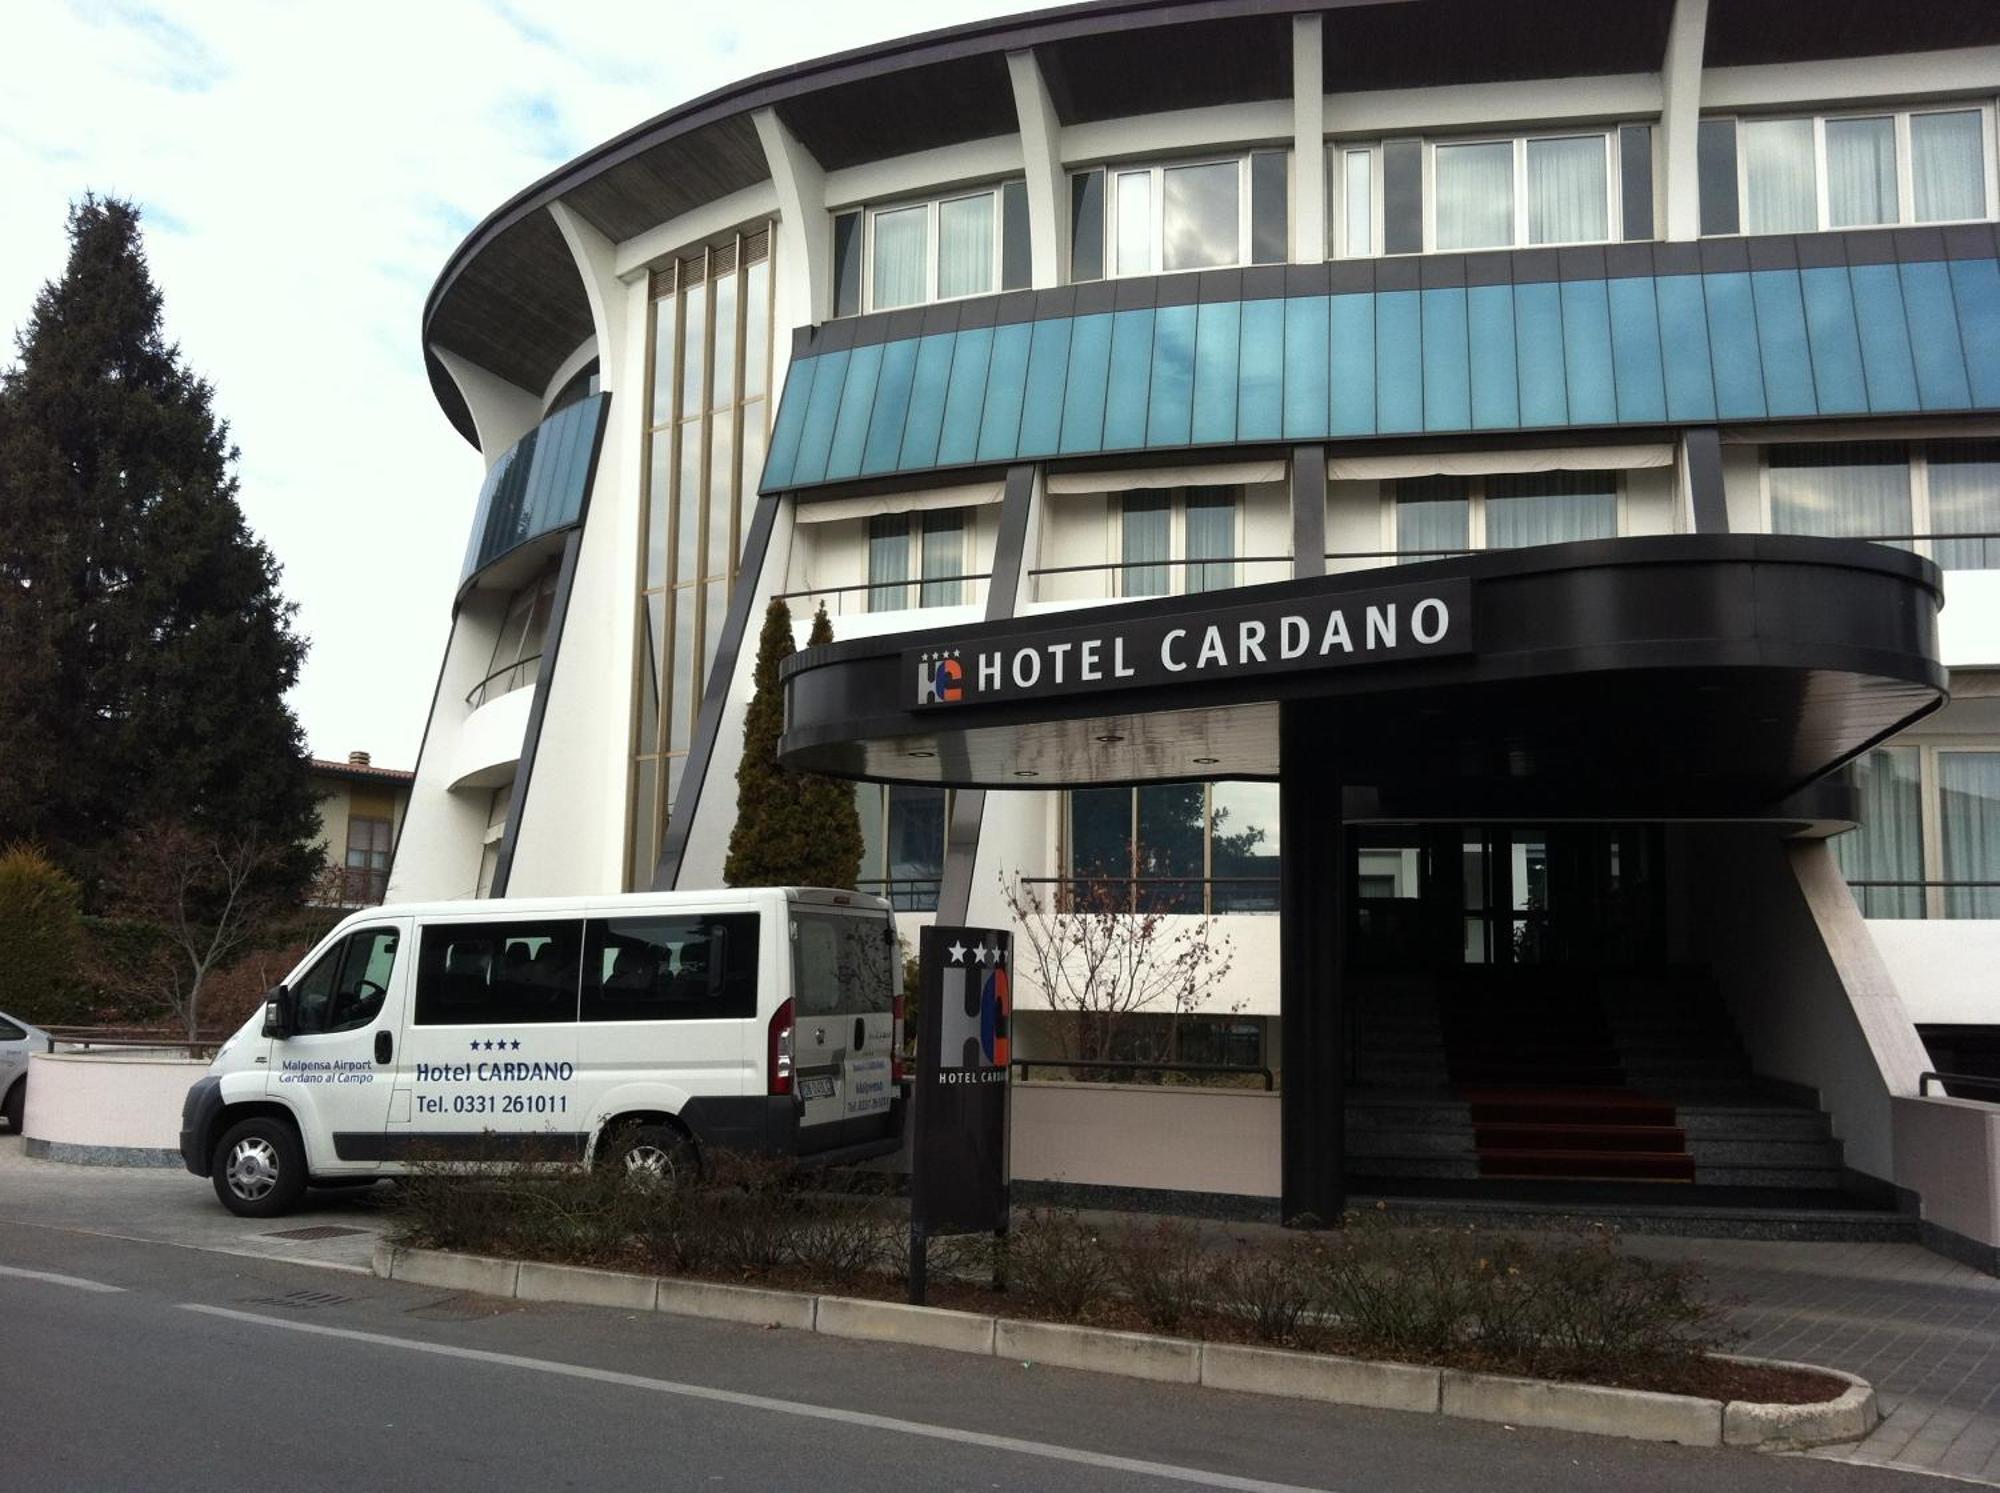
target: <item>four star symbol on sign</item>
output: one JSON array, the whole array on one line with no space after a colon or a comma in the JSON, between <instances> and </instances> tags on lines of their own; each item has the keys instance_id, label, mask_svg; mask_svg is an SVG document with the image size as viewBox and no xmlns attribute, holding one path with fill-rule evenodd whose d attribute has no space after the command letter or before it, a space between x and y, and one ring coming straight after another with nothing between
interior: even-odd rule
<instances>
[{"instance_id":1,"label":"four star symbol on sign","mask_svg":"<svg viewBox=\"0 0 2000 1493\"><path fill-rule=\"evenodd\" d=\"M932 651L925 651L920 654L920 661L927 662L958 658L963 655L960 649L940 649Z\"/></svg>"}]
</instances>

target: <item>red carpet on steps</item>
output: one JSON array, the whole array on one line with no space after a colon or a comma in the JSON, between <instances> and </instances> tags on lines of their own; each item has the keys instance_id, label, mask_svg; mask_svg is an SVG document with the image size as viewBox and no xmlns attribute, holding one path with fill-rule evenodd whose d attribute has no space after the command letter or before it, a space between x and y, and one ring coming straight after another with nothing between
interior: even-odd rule
<instances>
[{"instance_id":1,"label":"red carpet on steps","mask_svg":"<svg viewBox=\"0 0 2000 1493\"><path fill-rule=\"evenodd\" d=\"M1459 1094L1469 1105L1480 1172L1484 1176L1693 1182L1696 1172L1672 1103L1624 1090L1559 1089L1469 1089Z\"/></svg>"}]
</instances>

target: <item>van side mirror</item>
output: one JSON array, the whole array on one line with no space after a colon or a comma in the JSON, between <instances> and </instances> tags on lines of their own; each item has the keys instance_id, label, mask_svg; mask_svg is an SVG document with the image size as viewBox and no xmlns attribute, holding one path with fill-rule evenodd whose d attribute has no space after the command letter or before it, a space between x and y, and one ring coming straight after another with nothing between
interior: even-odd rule
<instances>
[{"instance_id":1,"label":"van side mirror","mask_svg":"<svg viewBox=\"0 0 2000 1493\"><path fill-rule=\"evenodd\" d=\"M296 999L288 987L280 984L267 993L262 1035L283 1039L296 1033Z\"/></svg>"}]
</instances>

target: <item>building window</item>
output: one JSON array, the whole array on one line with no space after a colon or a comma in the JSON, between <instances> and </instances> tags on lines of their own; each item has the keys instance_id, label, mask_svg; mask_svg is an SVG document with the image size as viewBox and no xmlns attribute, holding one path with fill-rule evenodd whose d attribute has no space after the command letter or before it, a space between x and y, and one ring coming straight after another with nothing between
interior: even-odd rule
<instances>
[{"instance_id":1,"label":"building window","mask_svg":"<svg viewBox=\"0 0 2000 1493\"><path fill-rule=\"evenodd\" d=\"M1241 512L1240 489L1233 486L1206 486L1125 493L1121 497L1119 595L1130 597L1196 593L1237 585L1238 532Z\"/></svg>"},{"instance_id":2,"label":"building window","mask_svg":"<svg viewBox=\"0 0 2000 1493\"><path fill-rule=\"evenodd\" d=\"M1876 748L1852 767L1858 801L1857 828L1834 839L1835 854L1866 918L1890 918L2000 919L2000 750L1992 746L1936 746L1904 744Z\"/></svg>"},{"instance_id":3,"label":"building window","mask_svg":"<svg viewBox=\"0 0 2000 1493\"><path fill-rule=\"evenodd\" d=\"M1102 278L1106 264L1117 277L1287 261L1289 254L1289 160L1286 151L1253 152L1216 160L1101 168L1071 175L1073 281Z\"/></svg>"},{"instance_id":4,"label":"building window","mask_svg":"<svg viewBox=\"0 0 2000 1493\"><path fill-rule=\"evenodd\" d=\"M654 272L646 450L645 561L638 618L639 641L629 885L649 887L665 819L671 810L710 668L717 649L766 447L770 402L772 269L768 226L682 258Z\"/></svg>"},{"instance_id":5,"label":"building window","mask_svg":"<svg viewBox=\"0 0 2000 1493\"><path fill-rule=\"evenodd\" d=\"M966 509L945 509L873 516L868 522L868 610L872 612L905 610L913 604L922 607L961 605L967 598L967 542L972 527Z\"/></svg>"},{"instance_id":6,"label":"building window","mask_svg":"<svg viewBox=\"0 0 2000 1493\"><path fill-rule=\"evenodd\" d=\"M861 783L856 785L856 801L862 829L863 859L857 890L887 898L898 911L934 911L937 906L944 864L946 833L951 797L946 789L922 786Z\"/></svg>"},{"instance_id":7,"label":"building window","mask_svg":"<svg viewBox=\"0 0 2000 1493\"><path fill-rule=\"evenodd\" d=\"M1851 114L1703 120L1698 156L1701 181L1702 231L1706 234L1775 234L1885 225L1985 220L1995 215L1991 111L1985 104L1932 110L1876 110Z\"/></svg>"},{"instance_id":8,"label":"building window","mask_svg":"<svg viewBox=\"0 0 2000 1493\"><path fill-rule=\"evenodd\" d=\"M1769 532L1871 539L1930 555L1946 570L2000 568L2000 441L1968 439L1909 445L1894 442L1804 443L1772 446L1765 449Z\"/></svg>"},{"instance_id":9,"label":"building window","mask_svg":"<svg viewBox=\"0 0 2000 1493\"><path fill-rule=\"evenodd\" d=\"M393 824L388 818L349 818L343 883L344 899L347 903L371 905L381 902L385 894L393 836Z\"/></svg>"},{"instance_id":10,"label":"building window","mask_svg":"<svg viewBox=\"0 0 2000 1493\"><path fill-rule=\"evenodd\" d=\"M1919 777L1920 749L1913 746L1886 746L1867 753L1852 768L1857 795L1858 828L1833 840L1839 866L1855 893L1865 918L1913 918L1923 916L1923 842Z\"/></svg>"},{"instance_id":11,"label":"building window","mask_svg":"<svg viewBox=\"0 0 2000 1493\"><path fill-rule=\"evenodd\" d=\"M1653 225L1651 126L1627 125L1616 129L1480 140L1394 140L1375 145L1343 145L1332 149L1330 169L1338 176L1327 198L1337 217L1331 237L1342 257L1471 250L1650 239Z\"/></svg>"},{"instance_id":12,"label":"building window","mask_svg":"<svg viewBox=\"0 0 2000 1493\"><path fill-rule=\"evenodd\" d=\"M925 201L847 211L836 216L834 240L835 316L845 316L1028 287L1031 275L1025 182L1014 182Z\"/></svg>"},{"instance_id":13,"label":"building window","mask_svg":"<svg viewBox=\"0 0 2000 1493\"><path fill-rule=\"evenodd\" d=\"M1278 908L1279 802L1276 784L1234 781L1083 790L1067 794L1067 892L1079 905L1125 911L1190 914L1272 912Z\"/></svg>"},{"instance_id":14,"label":"building window","mask_svg":"<svg viewBox=\"0 0 2000 1493\"><path fill-rule=\"evenodd\" d=\"M1420 560L1484 549L1505 549L1617 536L1619 529L1618 474L1610 471L1552 471L1467 478L1439 476L1396 480L1388 504L1393 526L1392 548L1400 559Z\"/></svg>"},{"instance_id":15,"label":"building window","mask_svg":"<svg viewBox=\"0 0 2000 1493\"><path fill-rule=\"evenodd\" d=\"M537 679L548 623L552 612L557 572L552 565L531 583L512 594L497 636L487 672L467 695L467 704L474 709L509 692L533 685Z\"/></svg>"}]
</instances>

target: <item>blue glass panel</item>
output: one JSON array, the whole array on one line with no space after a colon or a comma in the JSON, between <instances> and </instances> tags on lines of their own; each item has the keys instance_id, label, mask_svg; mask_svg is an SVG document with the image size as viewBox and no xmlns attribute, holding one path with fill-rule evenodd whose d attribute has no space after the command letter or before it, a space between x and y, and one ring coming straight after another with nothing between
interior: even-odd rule
<instances>
[{"instance_id":1,"label":"blue glass panel","mask_svg":"<svg viewBox=\"0 0 2000 1493\"><path fill-rule=\"evenodd\" d=\"M1113 317L1107 313L1085 315L1076 320L1072 329L1059 449L1064 452L1089 452L1101 449L1112 338Z\"/></svg>"},{"instance_id":2,"label":"blue glass panel","mask_svg":"<svg viewBox=\"0 0 2000 1493\"><path fill-rule=\"evenodd\" d=\"M824 481L841 393L851 353L847 350L825 353L819 357L794 469L794 480L800 484Z\"/></svg>"},{"instance_id":3,"label":"blue glass panel","mask_svg":"<svg viewBox=\"0 0 2000 1493\"><path fill-rule=\"evenodd\" d=\"M917 361L898 465L903 470L925 469L936 463L952 365L956 334L944 333L922 337L918 343Z\"/></svg>"},{"instance_id":4,"label":"blue glass panel","mask_svg":"<svg viewBox=\"0 0 2000 1493\"><path fill-rule=\"evenodd\" d=\"M1521 425L1529 427L1567 425L1568 411L1559 287L1553 283L1522 284L1514 287L1515 327Z\"/></svg>"},{"instance_id":5,"label":"blue glass panel","mask_svg":"<svg viewBox=\"0 0 2000 1493\"><path fill-rule=\"evenodd\" d=\"M587 499L590 459L599 438L607 397L599 393L563 409L526 433L496 461L482 484L461 575L468 579L528 541L577 523Z\"/></svg>"},{"instance_id":6,"label":"blue glass panel","mask_svg":"<svg viewBox=\"0 0 2000 1493\"><path fill-rule=\"evenodd\" d=\"M975 460L988 369L994 337L994 328L983 327L960 331L957 335L936 462L941 466L965 464Z\"/></svg>"},{"instance_id":7,"label":"blue glass panel","mask_svg":"<svg viewBox=\"0 0 2000 1493\"><path fill-rule=\"evenodd\" d=\"M1458 287L1421 291L1421 317L1423 364L1423 420L1427 430L1453 430L1469 428L1471 417L1466 291Z\"/></svg>"},{"instance_id":8,"label":"blue glass panel","mask_svg":"<svg viewBox=\"0 0 2000 1493\"><path fill-rule=\"evenodd\" d=\"M2000 264L1992 260L1953 261L1950 271L1974 404L1988 408L2000 406Z\"/></svg>"},{"instance_id":9,"label":"blue glass panel","mask_svg":"<svg viewBox=\"0 0 2000 1493\"><path fill-rule=\"evenodd\" d=\"M815 357L796 360L789 366L759 490L770 491L781 489L791 481L815 374L821 360Z\"/></svg>"},{"instance_id":10,"label":"blue glass panel","mask_svg":"<svg viewBox=\"0 0 2000 1493\"><path fill-rule=\"evenodd\" d=\"M1520 422L1514 327L1514 298L1512 286L1489 285L1470 288L1467 299L1469 371L1472 423L1477 429L1515 428Z\"/></svg>"},{"instance_id":11,"label":"blue glass panel","mask_svg":"<svg viewBox=\"0 0 2000 1493\"><path fill-rule=\"evenodd\" d=\"M1702 279L1697 275L1660 276L1653 283L1658 306L1668 417L1675 421L1711 420L1716 418L1714 380L1707 328Z\"/></svg>"},{"instance_id":12,"label":"blue glass panel","mask_svg":"<svg viewBox=\"0 0 2000 1493\"><path fill-rule=\"evenodd\" d=\"M1915 369L1911 354L1900 280L1895 265L1854 265L1850 269L1870 411L1879 412L1919 409Z\"/></svg>"},{"instance_id":13,"label":"blue glass panel","mask_svg":"<svg viewBox=\"0 0 2000 1493\"><path fill-rule=\"evenodd\" d=\"M1751 278L1767 409L1770 416L1809 415L1816 411L1817 403L1797 270L1767 270L1753 272Z\"/></svg>"},{"instance_id":14,"label":"blue glass panel","mask_svg":"<svg viewBox=\"0 0 2000 1493\"><path fill-rule=\"evenodd\" d=\"M859 473L868 420L874 400L883 350L878 344L853 350L839 405L824 476L830 481L850 477Z\"/></svg>"},{"instance_id":15,"label":"blue glass panel","mask_svg":"<svg viewBox=\"0 0 2000 1493\"><path fill-rule=\"evenodd\" d=\"M1018 454L1024 457L1054 455L1059 444L1073 320L1063 317L1034 322L1019 440Z\"/></svg>"},{"instance_id":16,"label":"blue glass panel","mask_svg":"<svg viewBox=\"0 0 2000 1493\"><path fill-rule=\"evenodd\" d=\"M1020 436L1021 414L1025 396L1027 371L1033 328L1029 323L1019 323L1000 327L995 331L977 448L980 461L1011 459L1016 454Z\"/></svg>"},{"instance_id":17,"label":"blue glass panel","mask_svg":"<svg viewBox=\"0 0 2000 1493\"><path fill-rule=\"evenodd\" d=\"M1241 304L1236 302L1203 303L1198 308L1191 436L1194 443L1224 443L1236 440L1236 411Z\"/></svg>"},{"instance_id":18,"label":"blue glass panel","mask_svg":"<svg viewBox=\"0 0 2000 1493\"><path fill-rule=\"evenodd\" d=\"M1329 342L1329 297L1316 296L1287 299L1285 308L1283 396L1283 434L1288 437L1301 438L1325 434L1328 416Z\"/></svg>"},{"instance_id":19,"label":"blue glass panel","mask_svg":"<svg viewBox=\"0 0 2000 1493\"><path fill-rule=\"evenodd\" d=\"M1376 408L1378 433L1422 430L1423 423L1421 307L1418 291L1389 291L1376 294Z\"/></svg>"},{"instance_id":20,"label":"blue glass panel","mask_svg":"<svg viewBox=\"0 0 2000 1493\"><path fill-rule=\"evenodd\" d=\"M1151 387L1145 443L1150 446L1174 446L1187 444L1190 432L1197 307L1184 305L1157 309L1152 354Z\"/></svg>"},{"instance_id":21,"label":"blue glass panel","mask_svg":"<svg viewBox=\"0 0 2000 1493\"><path fill-rule=\"evenodd\" d=\"M871 474L896 470L898 463L917 357L916 339L904 339L884 346L875 402L870 416L862 463L862 472Z\"/></svg>"},{"instance_id":22,"label":"blue glass panel","mask_svg":"<svg viewBox=\"0 0 2000 1493\"><path fill-rule=\"evenodd\" d=\"M1608 302L1604 281L1565 281L1561 286L1565 373L1571 424L1613 423L1617 415Z\"/></svg>"},{"instance_id":23,"label":"blue glass panel","mask_svg":"<svg viewBox=\"0 0 2000 1493\"><path fill-rule=\"evenodd\" d=\"M1765 412L1762 373L1758 349L1754 304L1747 271L1703 275L1718 413L1722 418L1761 417Z\"/></svg>"},{"instance_id":24,"label":"blue glass panel","mask_svg":"<svg viewBox=\"0 0 2000 1493\"><path fill-rule=\"evenodd\" d=\"M1282 433L1285 302L1274 298L1243 303L1239 343L1238 438L1245 441L1277 439Z\"/></svg>"},{"instance_id":25,"label":"blue glass panel","mask_svg":"<svg viewBox=\"0 0 2000 1493\"><path fill-rule=\"evenodd\" d=\"M1102 447L1107 450L1139 448L1146 444L1147 415L1150 398L1150 371L1156 312L1150 308L1116 313L1113 317L1113 334Z\"/></svg>"},{"instance_id":26,"label":"blue glass panel","mask_svg":"<svg viewBox=\"0 0 2000 1493\"><path fill-rule=\"evenodd\" d=\"M1845 267L1806 268L1799 275L1819 414L1866 412L1868 405L1849 277Z\"/></svg>"},{"instance_id":27,"label":"blue glass panel","mask_svg":"<svg viewBox=\"0 0 2000 1493\"><path fill-rule=\"evenodd\" d=\"M1921 402L1924 409L1965 408L1971 403L1966 366L1960 342L1948 268L1944 262L1904 263L1899 267Z\"/></svg>"},{"instance_id":28,"label":"blue glass panel","mask_svg":"<svg viewBox=\"0 0 2000 1493\"><path fill-rule=\"evenodd\" d=\"M1648 422L1666 419L1666 401L1657 311L1652 278L1616 278L1607 283L1618 420L1622 422Z\"/></svg>"},{"instance_id":29,"label":"blue glass panel","mask_svg":"<svg viewBox=\"0 0 2000 1493\"><path fill-rule=\"evenodd\" d=\"M1374 299L1373 294L1347 294L1332 296L1330 324L1331 362L1330 380L1331 402L1330 434L1338 435L1372 434L1375 428Z\"/></svg>"}]
</instances>

